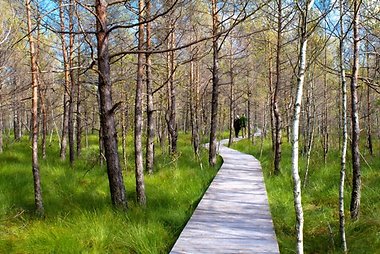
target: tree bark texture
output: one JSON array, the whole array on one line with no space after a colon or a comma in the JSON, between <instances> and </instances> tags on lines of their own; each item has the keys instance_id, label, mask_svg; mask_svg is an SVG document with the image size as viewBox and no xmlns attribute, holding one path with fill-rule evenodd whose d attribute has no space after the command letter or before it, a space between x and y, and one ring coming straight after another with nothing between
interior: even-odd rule
<instances>
[{"instance_id":1,"label":"tree bark texture","mask_svg":"<svg viewBox=\"0 0 380 254\"><path fill-rule=\"evenodd\" d=\"M168 127L170 146L170 154L173 155L177 153L177 149L178 129L176 119L176 95L175 72L175 51L169 51L168 54L167 64L168 74L168 109L166 119ZM174 23L175 21L170 18L169 21L170 22L169 26L168 45L168 49L173 49L175 46L175 37L174 30L175 25Z\"/></svg>"},{"instance_id":2,"label":"tree bark texture","mask_svg":"<svg viewBox=\"0 0 380 254\"><path fill-rule=\"evenodd\" d=\"M309 11L314 4L314 0L310 0L305 2L305 8L299 8L300 16L300 31L299 66L297 74L297 88L294 108L292 142L292 170L293 188L294 204L296 215L296 225L297 239L296 250L298 254L303 254L303 234L304 220L302 204L301 186L301 182L299 174L299 131L301 107L302 102L304 81L305 79L306 63L308 36L308 31L307 27L308 21L308 15Z\"/></svg>"},{"instance_id":3,"label":"tree bark texture","mask_svg":"<svg viewBox=\"0 0 380 254\"><path fill-rule=\"evenodd\" d=\"M75 152L74 129L74 99L75 87L74 64L74 37L73 30L74 26L73 22L74 22L73 18L74 12L73 0L70 0L69 13L69 54L68 58L69 64L69 70L70 82L68 106L68 125L69 147L69 156L70 164L72 165L75 159Z\"/></svg>"},{"instance_id":4,"label":"tree bark texture","mask_svg":"<svg viewBox=\"0 0 380 254\"><path fill-rule=\"evenodd\" d=\"M142 147L142 129L143 121L142 116L143 112L142 108L143 94L143 87L144 65L143 60L144 54L139 52L138 56L137 69L136 97L135 95L135 159L135 169L136 187L137 201L140 205L145 206L146 204L146 197L145 192L143 160ZM144 9L144 0L139 0L139 21L140 23L138 33L138 49L141 50L143 49L144 41L144 26L142 23L144 19L143 15Z\"/></svg>"},{"instance_id":5,"label":"tree bark texture","mask_svg":"<svg viewBox=\"0 0 380 254\"><path fill-rule=\"evenodd\" d=\"M66 38L65 34L61 33L61 42L63 59L64 69L64 85L63 108L63 116L62 127L60 156L62 160L66 160L67 137L68 133L69 117L69 103L70 99L69 95L70 83L70 69L67 51ZM64 14L64 10L63 1L61 0L59 2L60 26L62 31L65 31Z\"/></svg>"},{"instance_id":6,"label":"tree bark texture","mask_svg":"<svg viewBox=\"0 0 380 254\"><path fill-rule=\"evenodd\" d=\"M352 130L351 135L352 143L351 147L352 157L353 175L353 179L350 209L352 219L356 221L359 217L360 206L361 190L361 176L360 161L359 142L360 130L359 125L358 92L357 90L358 86L359 64L359 49L360 45L359 28L359 14L360 4L358 0L354 0L353 6L354 10L353 25L354 46L353 57L352 76L350 88L351 92L351 123Z\"/></svg>"},{"instance_id":7,"label":"tree bark texture","mask_svg":"<svg viewBox=\"0 0 380 254\"><path fill-rule=\"evenodd\" d=\"M345 231L344 191L344 187L346 170L347 141L348 140L347 125L347 90L345 69L344 62L344 46L345 48L344 39L344 4L345 0L340 0L339 6L340 10L340 43L339 47L340 67L341 88L342 104L342 110L341 114L342 122L342 136L341 159L340 177L339 188L339 227L341 243L342 249L344 253L347 253L347 245Z\"/></svg>"},{"instance_id":8,"label":"tree bark texture","mask_svg":"<svg viewBox=\"0 0 380 254\"><path fill-rule=\"evenodd\" d=\"M273 101L273 106L274 118L275 128L274 165L274 172L277 176L281 172L280 168L282 139L282 130L281 132L282 125L282 121L280 113L279 104L279 92L281 84L281 62L282 40L282 0L278 0L278 9L277 34L276 57L276 83L274 88Z\"/></svg>"},{"instance_id":9,"label":"tree bark texture","mask_svg":"<svg viewBox=\"0 0 380 254\"><path fill-rule=\"evenodd\" d=\"M155 134L154 111L153 93L152 84L152 63L151 58L149 53L145 53L146 63L146 78L147 100L147 133L146 156L146 170L148 174L152 174L154 169L154 142ZM146 27L146 48L148 52L151 48L151 24L147 22ZM150 11L151 13L151 4L150 0L145 0L146 10L146 19L149 20L151 16Z\"/></svg>"},{"instance_id":10,"label":"tree bark texture","mask_svg":"<svg viewBox=\"0 0 380 254\"><path fill-rule=\"evenodd\" d=\"M31 128L32 136L32 168L34 184L34 192L35 208L37 215L42 216L44 215L43 199L42 198L41 181L39 168L38 157L38 75L38 65L36 57L35 42L32 33L32 28L31 11L30 0L25 1L27 16L28 34L30 53L32 80L32 130Z\"/></svg>"},{"instance_id":11,"label":"tree bark texture","mask_svg":"<svg viewBox=\"0 0 380 254\"><path fill-rule=\"evenodd\" d=\"M218 111L219 89L219 54L218 37L217 35L219 28L218 14L216 0L212 0L212 4L213 36L212 48L213 54L212 80L212 90L211 113L210 135L209 148L209 163L212 167L216 165L217 145L217 139L216 139L218 123Z\"/></svg>"},{"instance_id":12,"label":"tree bark texture","mask_svg":"<svg viewBox=\"0 0 380 254\"><path fill-rule=\"evenodd\" d=\"M126 196L122 173L118 153L117 136L114 117L114 110L112 102L112 89L110 77L110 64L108 44L109 42L109 36L107 28L107 1L103 0L96 0L95 5L97 18L96 27L98 66L99 77L98 78L98 84L100 107L100 120L107 166L107 170L112 203L118 207L126 208L127 204Z\"/></svg>"}]
</instances>

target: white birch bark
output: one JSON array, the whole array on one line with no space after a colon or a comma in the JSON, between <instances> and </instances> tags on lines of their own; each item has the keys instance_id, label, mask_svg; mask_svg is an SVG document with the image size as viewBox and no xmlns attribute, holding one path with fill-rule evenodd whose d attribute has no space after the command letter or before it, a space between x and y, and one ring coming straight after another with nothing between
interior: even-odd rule
<instances>
[{"instance_id":1,"label":"white birch bark","mask_svg":"<svg viewBox=\"0 0 380 254\"><path fill-rule=\"evenodd\" d=\"M343 11L344 0L340 0L340 33L340 45L339 49L340 57L340 72L341 78L342 100L342 132L343 140L342 138L341 161L340 177L339 192L339 213L340 235L343 253L347 253L347 246L345 232L345 225L344 202L344 190L345 174L346 164L347 142L348 135L347 132L347 88L345 76L344 59L344 23L343 25L344 17L344 9Z\"/></svg>"},{"instance_id":2,"label":"white birch bark","mask_svg":"<svg viewBox=\"0 0 380 254\"><path fill-rule=\"evenodd\" d=\"M302 100L306 66L307 46L308 40L307 23L309 10L310 10L314 3L314 0L310 0L305 7L301 7L297 2L301 17L301 32L300 41L299 64L298 72L297 77L297 89L294 108L293 124L292 143L292 171L293 185L294 205L296 213L296 223L297 241L296 250L298 254L303 254L303 229L304 219L302 205L301 186L301 182L299 174L299 132L300 116Z\"/></svg>"}]
</instances>

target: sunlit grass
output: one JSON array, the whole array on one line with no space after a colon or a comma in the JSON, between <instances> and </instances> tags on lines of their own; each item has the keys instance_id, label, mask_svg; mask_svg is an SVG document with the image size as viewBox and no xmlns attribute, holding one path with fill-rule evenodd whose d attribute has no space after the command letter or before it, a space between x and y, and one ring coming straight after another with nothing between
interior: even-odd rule
<instances>
[{"instance_id":1,"label":"sunlit grass","mask_svg":"<svg viewBox=\"0 0 380 254\"><path fill-rule=\"evenodd\" d=\"M59 159L58 146L54 142L49 147L46 161L40 158L40 166L44 203L46 215L42 220L33 216L33 182L31 168L31 149L26 138L20 142L7 145L3 154L0 154L0 253L167 253L173 244L192 213L202 195L218 170L207 167L207 151L202 151L201 161L197 160L193 154L189 135L180 135L178 146L179 155L174 159L157 147L157 155L154 174L145 178L147 197L147 206L144 210L135 203L135 185L133 165L132 140L128 139L128 165L124 175L129 207L127 212L113 209L110 200L106 168L99 166L96 136L90 136L90 146L82 151L82 159L76 161L73 167Z\"/></svg>"},{"instance_id":2,"label":"sunlit grass","mask_svg":"<svg viewBox=\"0 0 380 254\"><path fill-rule=\"evenodd\" d=\"M304 247L306 253L341 253L340 247L339 228L338 196L340 161L340 156L337 144L333 144L329 153L327 164L324 166L323 154L318 140L311 156L311 162L309 176L306 187L302 189L302 198L305 220L304 227ZM263 168L266 186L268 192L270 207L274 222L281 253L295 253L296 237L291 174L291 146L284 141L281 165L281 176L273 176L273 155L269 141L264 141L263 154L260 159L260 145L258 140L254 146L249 140L244 140L234 144L234 148L253 155L260 160ZM347 175L345 189L346 231L349 253L379 253L380 245L380 201L379 197L380 189L380 169L379 151L371 158L363 145L361 150L367 161L369 166L362 160L362 186L361 215L359 220L355 222L350 220L349 207L351 191L352 174L349 154L347 158ZM300 175L303 181L305 170L305 158L300 156Z\"/></svg>"}]
</instances>

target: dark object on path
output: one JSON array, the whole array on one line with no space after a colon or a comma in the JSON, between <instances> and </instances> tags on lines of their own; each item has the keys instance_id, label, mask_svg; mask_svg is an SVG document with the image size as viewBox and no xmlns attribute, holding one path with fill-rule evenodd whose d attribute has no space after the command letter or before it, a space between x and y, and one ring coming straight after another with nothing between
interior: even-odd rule
<instances>
[{"instance_id":1,"label":"dark object on path","mask_svg":"<svg viewBox=\"0 0 380 254\"><path fill-rule=\"evenodd\" d=\"M238 115L237 115L235 119L233 124L235 132L235 137L238 138L239 133L241 129L241 121Z\"/></svg>"},{"instance_id":2,"label":"dark object on path","mask_svg":"<svg viewBox=\"0 0 380 254\"><path fill-rule=\"evenodd\" d=\"M247 126L247 119L244 113L240 118L239 121L240 119L240 126L242 130L242 137L244 138L246 136L247 128L246 130Z\"/></svg>"}]
</instances>

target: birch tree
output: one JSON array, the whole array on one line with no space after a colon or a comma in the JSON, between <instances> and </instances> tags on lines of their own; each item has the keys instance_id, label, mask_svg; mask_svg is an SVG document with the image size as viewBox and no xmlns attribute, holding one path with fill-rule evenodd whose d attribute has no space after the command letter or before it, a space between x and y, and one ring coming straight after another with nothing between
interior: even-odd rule
<instances>
[{"instance_id":1,"label":"birch tree","mask_svg":"<svg viewBox=\"0 0 380 254\"><path fill-rule=\"evenodd\" d=\"M353 48L353 58L352 75L350 87L351 93L351 126L352 130L351 135L352 144L351 147L352 157L353 175L353 179L350 209L352 219L356 221L359 217L360 206L361 188L361 177L360 160L359 141L360 131L359 124L358 93L357 89L358 87L359 65L359 50L360 46L359 27L359 13L360 9L361 1L355 0L353 2L353 41L354 39Z\"/></svg>"},{"instance_id":2,"label":"birch tree","mask_svg":"<svg viewBox=\"0 0 380 254\"><path fill-rule=\"evenodd\" d=\"M344 39L344 8L345 0L339 0L340 18L340 24L339 47L340 73L342 97L342 128L342 136L341 161L340 175L339 192L339 225L340 235L343 252L347 254L347 246L345 232L345 224L344 201L344 187L345 177L346 163L347 141L348 136L347 131L347 97L346 78L344 62L344 46L345 48Z\"/></svg>"},{"instance_id":3,"label":"birch tree","mask_svg":"<svg viewBox=\"0 0 380 254\"><path fill-rule=\"evenodd\" d=\"M306 61L308 37L310 36L308 30L308 26L310 11L314 4L314 0L308 0L303 3L297 2L297 6L300 17L300 28L299 48L298 63L299 65L297 73L297 88L294 107L293 122L292 145L292 173L293 185L294 205L296 213L296 220L297 242L296 250L298 254L303 254L303 228L304 220L301 195L301 182L299 174L299 130L301 106L303 93L303 89L305 77L307 59Z\"/></svg>"}]
</instances>

